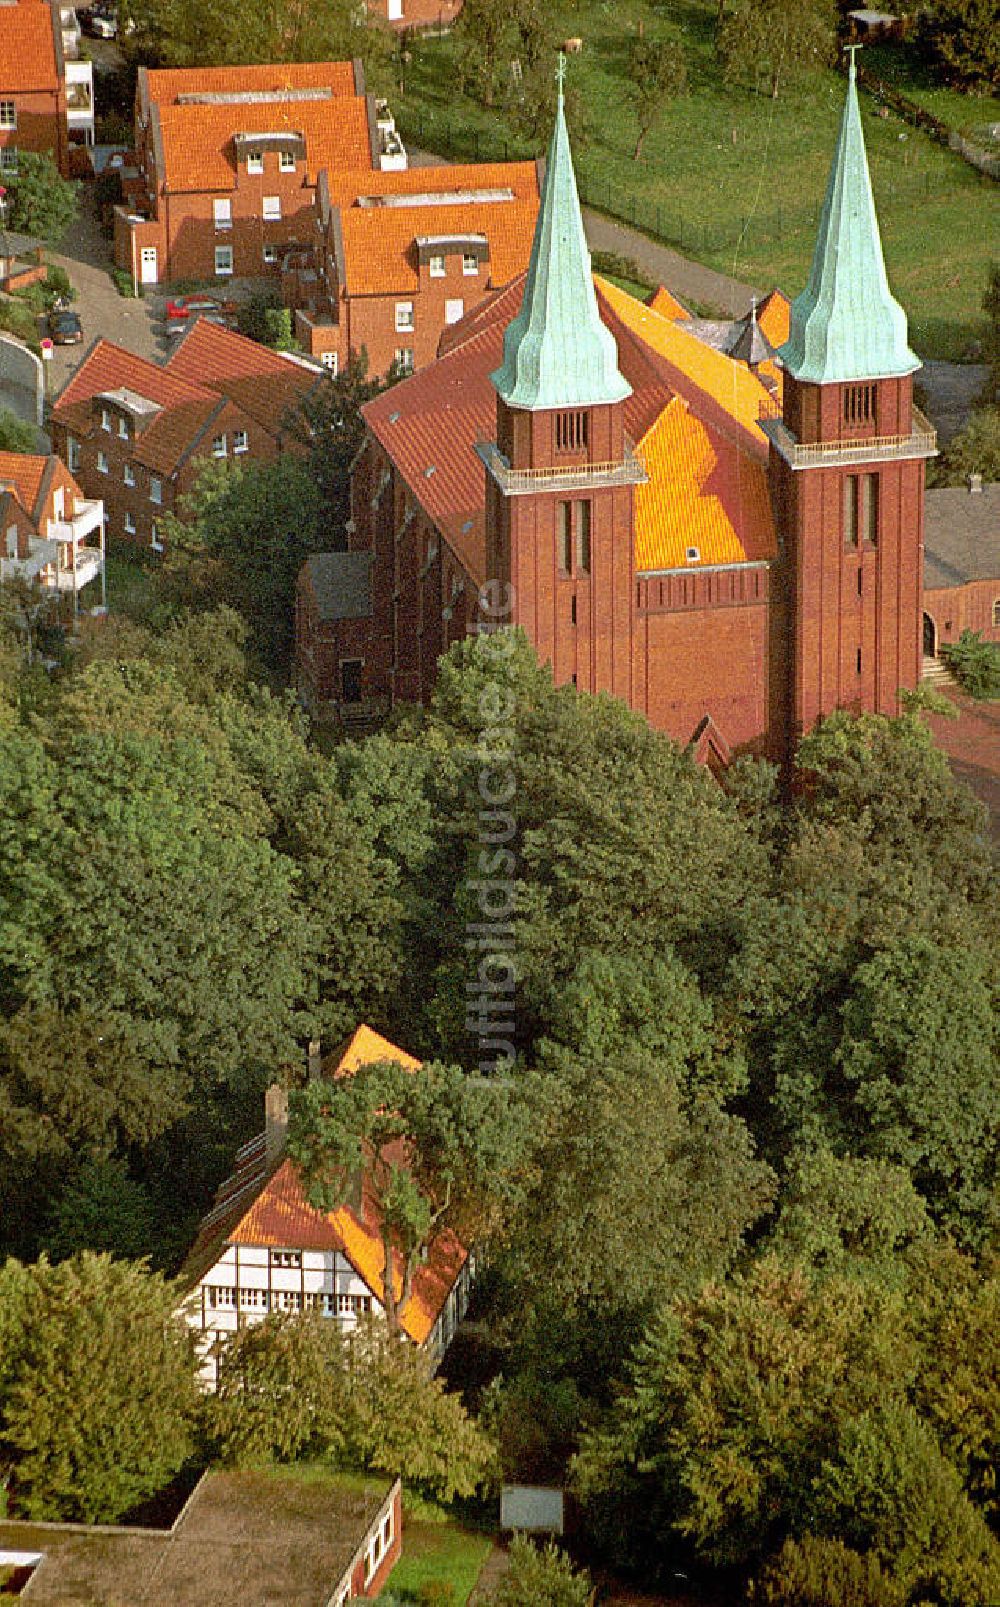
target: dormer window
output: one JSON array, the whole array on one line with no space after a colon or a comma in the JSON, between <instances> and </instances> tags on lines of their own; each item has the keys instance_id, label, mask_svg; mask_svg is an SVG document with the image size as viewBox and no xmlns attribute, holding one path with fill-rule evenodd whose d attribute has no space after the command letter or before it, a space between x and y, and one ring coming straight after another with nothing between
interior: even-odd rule
<instances>
[{"instance_id":1,"label":"dormer window","mask_svg":"<svg viewBox=\"0 0 1000 1607\"><path fill-rule=\"evenodd\" d=\"M429 272L430 277L444 277L446 273L446 260L444 254L435 254L430 256L428 260Z\"/></svg>"},{"instance_id":2,"label":"dormer window","mask_svg":"<svg viewBox=\"0 0 1000 1607\"><path fill-rule=\"evenodd\" d=\"M279 152L279 171L286 173L295 171L296 165L295 154L286 150Z\"/></svg>"},{"instance_id":3,"label":"dormer window","mask_svg":"<svg viewBox=\"0 0 1000 1607\"><path fill-rule=\"evenodd\" d=\"M248 174L263 174L264 168L263 153L260 151L252 151L247 153L247 170Z\"/></svg>"},{"instance_id":4,"label":"dormer window","mask_svg":"<svg viewBox=\"0 0 1000 1607\"><path fill-rule=\"evenodd\" d=\"M128 440L129 436L129 427L127 419L121 416L118 419L118 434L121 439Z\"/></svg>"},{"instance_id":5,"label":"dormer window","mask_svg":"<svg viewBox=\"0 0 1000 1607\"><path fill-rule=\"evenodd\" d=\"M473 276L478 275L479 269L479 263L478 258L475 253L469 253L467 252L463 254L463 274L466 276Z\"/></svg>"},{"instance_id":6,"label":"dormer window","mask_svg":"<svg viewBox=\"0 0 1000 1607\"><path fill-rule=\"evenodd\" d=\"M102 407L101 412L101 426L102 430L111 432L111 415L109 409Z\"/></svg>"},{"instance_id":7,"label":"dormer window","mask_svg":"<svg viewBox=\"0 0 1000 1607\"><path fill-rule=\"evenodd\" d=\"M589 438L589 416L586 411L558 412L555 417L555 445L557 451L577 451L586 450Z\"/></svg>"}]
</instances>

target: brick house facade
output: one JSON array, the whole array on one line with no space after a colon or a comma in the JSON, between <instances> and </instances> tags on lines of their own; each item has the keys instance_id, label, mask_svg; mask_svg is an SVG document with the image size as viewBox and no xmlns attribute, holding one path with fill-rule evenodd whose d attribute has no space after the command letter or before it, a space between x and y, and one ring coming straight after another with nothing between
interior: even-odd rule
<instances>
[{"instance_id":1,"label":"brick house facade","mask_svg":"<svg viewBox=\"0 0 1000 1607\"><path fill-rule=\"evenodd\" d=\"M16 173L19 150L50 154L64 177L71 172L71 143L94 143L94 110L92 64L79 56L80 35L73 8L54 0L0 0L0 180Z\"/></svg>"},{"instance_id":2,"label":"brick house facade","mask_svg":"<svg viewBox=\"0 0 1000 1607\"><path fill-rule=\"evenodd\" d=\"M955 642L966 628L979 633L986 639L1000 644L1000 483L982 485L981 480L973 476L970 487L937 488L927 492L925 517L926 535L925 583L923 599L923 652L926 657L937 657L942 646Z\"/></svg>"},{"instance_id":3,"label":"brick house facade","mask_svg":"<svg viewBox=\"0 0 1000 1607\"><path fill-rule=\"evenodd\" d=\"M371 170L399 157L389 154L391 118L379 120L374 98L367 95L360 61L155 71L139 68L135 105L135 141L138 177L130 182L125 204L115 210L114 249L116 263L141 283L168 283L179 278L279 277L281 261L290 248L313 240L316 183L321 169Z\"/></svg>"},{"instance_id":4,"label":"brick house facade","mask_svg":"<svg viewBox=\"0 0 1000 1607\"><path fill-rule=\"evenodd\" d=\"M335 368L344 366L350 354L367 353L370 372L384 374L394 362L408 369L421 368L435 358L442 333L527 268L538 208L540 180L537 163L521 162L416 169L367 175L322 172L317 189L317 231L309 248L290 256L283 279L284 299L296 309L296 333L304 348Z\"/></svg>"},{"instance_id":5,"label":"brick house facade","mask_svg":"<svg viewBox=\"0 0 1000 1607\"><path fill-rule=\"evenodd\" d=\"M19 578L36 582L44 589L70 599L75 614L80 593L92 581L100 582L103 604L104 556L104 507L101 500L88 498L77 480L57 454L41 455L0 452L0 581Z\"/></svg>"},{"instance_id":6,"label":"brick house facade","mask_svg":"<svg viewBox=\"0 0 1000 1607\"><path fill-rule=\"evenodd\" d=\"M203 319L197 319L162 368L101 339L93 347L54 405L51 424L54 443L90 496L101 496L106 505L108 531L113 537L160 552L163 546L162 521L165 513L177 513L204 460L268 463L285 449L298 449L287 416L323 379L322 372L272 351Z\"/></svg>"}]
</instances>

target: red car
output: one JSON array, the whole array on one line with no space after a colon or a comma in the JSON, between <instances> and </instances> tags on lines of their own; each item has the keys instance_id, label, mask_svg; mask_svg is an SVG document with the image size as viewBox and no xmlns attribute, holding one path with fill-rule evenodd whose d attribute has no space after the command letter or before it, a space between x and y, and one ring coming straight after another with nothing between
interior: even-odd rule
<instances>
[{"instance_id":1,"label":"red car","mask_svg":"<svg viewBox=\"0 0 1000 1607\"><path fill-rule=\"evenodd\" d=\"M219 314L222 309L219 301L210 297L192 294L180 296L175 300L167 300L165 314L167 321L185 319L204 313Z\"/></svg>"}]
</instances>

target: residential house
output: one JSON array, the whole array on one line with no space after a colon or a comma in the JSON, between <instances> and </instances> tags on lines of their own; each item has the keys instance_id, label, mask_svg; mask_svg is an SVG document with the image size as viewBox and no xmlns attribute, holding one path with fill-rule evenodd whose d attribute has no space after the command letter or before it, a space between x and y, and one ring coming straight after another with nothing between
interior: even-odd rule
<instances>
[{"instance_id":1,"label":"residential house","mask_svg":"<svg viewBox=\"0 0 1000 1607\"><path fill-rule=\"evenodd\" d=\"M920 362L908 346L906 317L887 284L852 67L808 284L790 306L778 297L710 340L662 295L649 306L592 273L560 93L529 271L443 333L437 360L365 406L367 439L353 467L350 555L329 554L321 586L315 559L299 575L297 659L299 693L314 710L333 715L431 697L440 653L474 626L521 625L558 683L613 694L716 767L741 750L785 760L799 734L838 707L895 714L900 690L920 680L925 461L937 451L934 431L913 405L913 376ZM491 599L510 599L502 619L488 613ZM347 569L356 554L369 555L366 574Z\"/></svg>"},{"instance_id":2,"label":"residential house","mask_svg":"<svg viewBox=\"0 0 1000 1607\"><path fill-rule=\"evenodd\" d=\"M203 1355L203 1379L209 1388L214 1384L220 1343L244 1324L260 1320L269 1312L319 1312L350 1332L365 1315L385 1313L385 1258L378 1205L366 1183L354 1200L327 1214L309 1206L298 1167L283 1154L287 1122L287 1094L276 1086L267 1092L265 1130L238 1150L234 1172L222 1185L179 1275L191 1291L184 1307ZM474 1270L473 1256L448 1228L437 1232L414 1276L412 1292L399 1315L403 1334L436 1360L443 1356L466 1309ZM418 1074L421 1063L367 1027L361 1025L346 1044L321 1065L324 1077L349 1076L362 1065L389 1060ZM397 1270L395 1280L397 1299L402 1285Z\"/></svg>"},{"instance_id":3,"label":"residential house","mask_svg":"<svg viewBox=\"0 0 1000 1607\"><path fill-rule=\"evenodd\" d=\"M463 0L367 0L368 8L371 15L389 23L397 32L412 29L420 31L447 31L461 13Z\"/></svg>"},{"instance_id":4,"label":"residential house","mask_svg":"<svg viewBox=\"0 0 1000 1607\"><path fill-rule=\"evenodd\" d=\"M298 449L290 419L296 408L324 379L322 369L294 354L278 353L201 317L193 321L164 366L154 363L99 338L55 402L50 423L54 443L90 495L100 495L107 508L108 530L113 536L160 552L163 547L162 523L165 512L178 513L180 500L191 487L204 460L267 463L285 449Z\"/></svg>"},{"instance_id":5,"label":"residential house","mask_svg":"<svg viewBox=\"0 0 1000 1607\"><path fill-rule=\"evenodd\" d=\"M63 175L70 174L70 144L94 144L94 99L91 61L79 59L80 34L73 8L51 0L0 0L0 181L16 174L19 151L50 153Z\"/></svg>"},{"instance_id":6,"label":"residential house","mask_svg":"<svg viewBox=\"0 0 1000 1607\"><path fill-rule=\"evenodd\" d=\"M101 499L88 499L59 456L0 452L0 582L21 577L70 600L75 615L81 590L94 580L100 583L100 603L104 604L104 507Z\"/></svg>"},{"instance_id":7,"label":"residential house","mask_svg":"<svg viewBox=\"0 0 1000 1607\"><path fill-rule=\"evenodd\" d=\"M140 284L168 283L179 278L277 277L283 255L293 245L310 241L314 233L314 204L318 174L324 169L373 170L406 162L405 153L389 114L366 93L362 65L359 61L138 71L135 107L136 178L127 181L126 204L115 211L115 261Z\"/></svg>"},{"instance_id":8,"label":"residential house","mask_svg":"<svg viewBox=\"0 0 1000 1607\"><path fill-rule=\"evenodd\" d=\"M981 475L970 475L967 487L938 487L927 492L925 514L925 585L923 603L923 651L926 659L938 657L941 647L955 642L966 628L1000 644L1000 483L983 484Z\"/></svg>"},{"instance_id":9,"label":"residential house","mask_svg":"<svg viewBox=\"0 0 1000 1607\"><path fill-rule=\"evenodd\" d=\"M442 333L527 268L539 205L540 171L533 161L413 169L401 172L355 173L321 172L317 188L317 227L309 245L286 255L282 283L285 300L296 309L296 333L303 347L335 370L353 354L366 353L371 373L385 374L393 363L406 370L424 367L435 358Z\"/></svg>"},{"instance_id":10,"label":"residential house","mask_svg":"<svg viewBox=\"0 0 1000 1607\"><path fill-rule=\"evenodd\" d=\"M6 1586L33 1604L113 1604L117 1607L190 1607L209 1602L215 1607L275 1607L275 1603L294 1603L294 1607L345 1607L346 1602L379 1597L402 1548L401 1480L371 1472L362 1480L332 1471L322 1480L300 1476L295 1468L266 1469L214 1470L204 1474L170 1528L47 1523L39 1525L0 1516L0 1572L14 1571Z\"/></svg>"}]
</instances>

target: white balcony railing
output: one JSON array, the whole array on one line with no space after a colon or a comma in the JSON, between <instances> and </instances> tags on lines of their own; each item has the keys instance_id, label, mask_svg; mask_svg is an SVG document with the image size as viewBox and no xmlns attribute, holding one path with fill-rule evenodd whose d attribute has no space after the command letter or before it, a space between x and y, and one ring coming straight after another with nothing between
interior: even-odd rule
<instances>
[{"instance_id":1,"label":"white balcony railing","mask_svg":"<svg viewBox=\"0 0 1000 1607\"><path fill-rule=\"evenodd\" d=\"M613 462L587 462L539 468L513 469L493 441L483 440L476 443L476 452L502 491L510 495L577 489L589 486L619 486L643 484L649 479L645 465L630 444L626 442L621 460Z\"/></svg>"},{"instance_id":2,"label":"white balcony railing","mask_svg":"<svg viewBox=\"0 0 1000 1607\"><path fill-rule=\"evenodd\" d=\"M776 450L793 469L854 464L891 460L929 458L937 454L937 433L926 418L914 407L911 431L905 435L898 434L857 440L849 439L800 443L783 422L773 417L761 418L760 427Z\"/></svg>"},{"instance_id":3,"label":"white balcony railing","mask_svg":"<svg viewBox=\"0 0 1000 1607\"><path fill-rule=\"evenodd\" d=\"M96 499L77 499L72 517L48 521L47 538L51 542L78 544L84 541L88 536L100 531L103 522L104 508L103 501Z\"/></svg>"}]
</instances>

